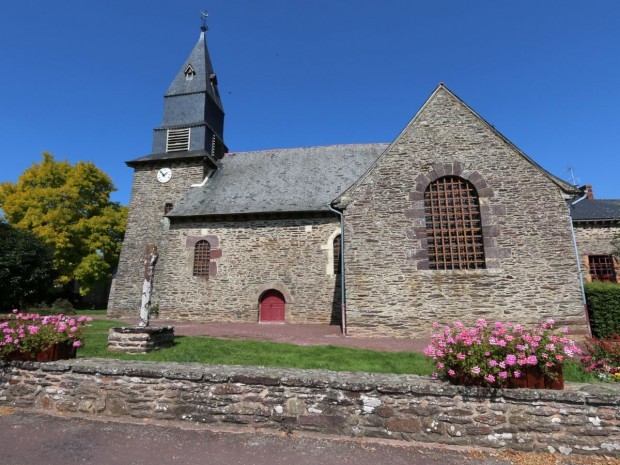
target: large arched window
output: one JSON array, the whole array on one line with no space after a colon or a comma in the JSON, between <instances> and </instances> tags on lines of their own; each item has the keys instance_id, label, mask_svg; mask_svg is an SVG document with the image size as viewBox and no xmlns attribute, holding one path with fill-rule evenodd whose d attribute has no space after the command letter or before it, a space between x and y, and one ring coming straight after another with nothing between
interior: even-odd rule
<instances>
[{"instance_id":1,"label":"large arched window","mask_svg":"<svg viewBox=\"0 0 620 465\"><path fill-rule=\"evenodd\" d=\"M475 187L468 181L457 176L444 176L429 184L424 195L427 240L428 244L429 268L433 270L442 270L479 269L486 268L482 233L482 228L478 196Z\"/></svg>"},{"instance_id":2,"label":"large arched window","mask_svg":"<svg viewBox=\"0 0 620 465\"><path fill-rule=\"evenodd\" d=\"M193 276L198 277L209 277L209 268L211 247L209 242L205 240L200 240L195 244L194 251L193 272Z\"/></svg>"}]
</instances>

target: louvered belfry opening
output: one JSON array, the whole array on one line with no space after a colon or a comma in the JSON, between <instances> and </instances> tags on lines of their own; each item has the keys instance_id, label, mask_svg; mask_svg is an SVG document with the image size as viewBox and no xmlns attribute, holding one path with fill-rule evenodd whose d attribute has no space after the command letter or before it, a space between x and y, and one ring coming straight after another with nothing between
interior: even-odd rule
<instances>
[{"instance_id":1,"label":"louvered belfry opening","mask_svg":"<svg viewBox=\"0 0 620 465\"><path fill-rule=\"evenodd\" d=\"M191 128L179 128L175 129L168 129L167 136L166 152L181 151L185 151L189 150L190 146L190 138Z\"/></svg>"},{"instance_id":2,"label":"louvered belfry opening","mask_svg":"<svg viewBox=\"0 0 620 465\"><path fill-rule=\"evenodd\" d=\"M589 255L588 257L589 273L592 280L608 282L616 282L616 273L614 267L613 257L610 255Z\"/></svg>"},{"instance_id":3,"label":"louvered belfry opening","mask_svg":"<svg viewBox=\"0 0 620 465\"><path fill-rule=\"evenodd\" d=\"M466 270L486 268L483 241L479 201L475 187L465 179L455 176L444 176L429 184L425 192L424 199L429 262L429 269L434 270Z\"/></svg>"},{"instance_id":4,"label":"louvered belfry opening","mask_svg":"<svg viewBox=\"0 0 620 465\"><path fill-rule=\"evenodd\" d=\"M198 277L209 277L210 250L210 245L208 241L204 240L201 240L196 243L194 251L193 276Z\"/></svg>"}]
</instances>

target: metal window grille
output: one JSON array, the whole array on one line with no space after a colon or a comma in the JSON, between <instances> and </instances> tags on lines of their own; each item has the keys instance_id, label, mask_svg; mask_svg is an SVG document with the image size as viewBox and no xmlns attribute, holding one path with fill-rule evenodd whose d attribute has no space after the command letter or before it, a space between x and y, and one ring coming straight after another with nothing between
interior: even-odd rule
<instances>
[{"instance_id":1,"label":"metal window grille","mask_svg":"<svg viewBox=\"0 0 620 465\"><path fill-rule=\"evenodd\" d=\"M437 179L426 188L424 199L429 262L430 270L440 270L481 269L486 268L483 243L482 228L478 196L474 186L465 179L455 176L448 176Z\"/></svg>"},{"instance_id":2,"label":"metal window grille","mask_svg":"<svg viewBox=\"0 0 620 465\"><path fill-rule=\"evenodd\" d=\"M210 248L209 242L205 240L201 240L196 243L194 251L193 276L198 277L209 277Z\"/></svg>"},{"instance_id":3,"label":"metal window grille","mask_svg":"<svg viewBox=\"0 0 620 465\"><path fill-rule=\"evenodd\" d=\"M341 236L337 235L333 240L333 258L334 274L338 275L341 274Z\"/></svg>"},{"instance_id":4,"label":"metal window grille","mask_svg":"<svg viewBox=\"0 0 620 465\"><path fill-rule=\"evenodd\" d=\"M173 204L171 203L165 203L164 210L164 215L168 214L173 208Z\"/></svg>"},{"instance_id":5,"label":"metal window grille","mask_svg":"<svg viewBox=\"0 0 620 465\"><path fill-rule=\"evenodd\" d=\"M588 255L589 269L589 273L592 280L601 281L605 281L616 282L616 275L613 258L611 255Z\"/></svg>"},{"instance_id":6,"label":"metal window grille","mask_svg":"<svg viewBox=\"0 0 620 465\"><path fill-rule=\"evenodd\" d=\"M190 144L190 128L179 128L177 129L168 129L167 136L166 152L179 151L185 151L189 150Z\"/></svg>"}]
</instances>

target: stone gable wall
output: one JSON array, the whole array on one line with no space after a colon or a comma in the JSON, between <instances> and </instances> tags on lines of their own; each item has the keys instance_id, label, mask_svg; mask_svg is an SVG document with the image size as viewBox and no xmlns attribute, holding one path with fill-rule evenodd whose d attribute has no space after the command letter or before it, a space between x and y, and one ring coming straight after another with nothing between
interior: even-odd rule
<instances>
[{"instance_id":1,"label":"stone gable wall","mask_svg":"<svg viewBox=\"0 0 620 465\"><path fill-rule=\"evenodd\" d=\"M353 336L390 335L414 337L429 333L432 322L474 321L478 318L533 323L550 318L572 327L574 333L587 333L567 207L559 188L446 90L440 88L376 164L340 202L345 208L345 265L346 269L348 332ZM469 180L479 193L487 269L468 271L428 271L423 194L430 181L444 175L457 175Z\"/></svg>"},{"instance_id":2,"label":"stone gable wall","mask_svg":"<svg viewBox=\"0 0 620 465\"><path fill-rule=\"evenodd\" d=\"M576 224L574 228L576 241L577 241L580 257L582 270L585 280L589 280L588 255L606 255L611 254L615 251L612 242L613 238L620 233L620 224L615 225L605 224ZM615 269L618 282L620 283L620 267L617 258L615 261Z\"/></svg>"},{"instance_id":3,"label":"stone gable wall","mask_svg":"<svg viewBox=\"0 0 620 465\"><path fill-rule=\"evenodd\" d=\"M405 441L576 454L592 454L620 457L620 392L617 385L570 384L566 391L550 391L525 389L499 390L451 386L445 382L416 376L247 367L80 359L43 364L35 362L17 362L0 364L0 405L43 410L65 414L94 414L99 416L140 418L278 430L287 432L306 431L363 438L374 437Z\"/></svg>"},{"instance_id":4,"label":"stone gable wall","mask_svg":"<svg viewBox=\"0 0 620 465\"><path fill-rule=\"evenodd\" d=\"M339 323L340 297L339 277L327 273L326 269L331 253L330 239L339 227L339 219L334 215L325 218L244 220L225 222L174 223L170 226L164 260L156 267L154 285L154 302L160 306L160 317L165 318L218 322L259 322L259 299L262 293L270 289L277 289L286 299L285 318L287 323ZM211 245L211 260L208 279L192 276L194 244L201 239L208 240Z\"/></svg>"},{"instance_id":5,"label":"stone gable wall","mask_svg":"<svg viewBox=\"0 0 620 465\"><path fill-rule=\"evenodd\" d=\"M108 307L108 314L112 316L135 316L139 313L143 279L143 266L142 258L146 244L151 243L157 244L161 258L165 247L165 241L169 220L163 217L165 204L169 202L175 204L181 199L191 184L203 182L203 165L200 161L184 162L175 161L149 165L140 165L135 168L127 226L119 261L117 274L110 292ZM170 167L172 171L171 181L163 184L156 180L157 171L163 167Z\"/></svg>"}]
</instances>

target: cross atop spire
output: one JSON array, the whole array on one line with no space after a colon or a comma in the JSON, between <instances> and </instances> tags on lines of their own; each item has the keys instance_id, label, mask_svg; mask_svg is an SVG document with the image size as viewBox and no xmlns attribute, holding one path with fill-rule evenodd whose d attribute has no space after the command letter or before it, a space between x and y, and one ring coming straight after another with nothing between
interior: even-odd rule
<instances>
[{"instance_id":1,"label":"cross atop spire","mask_svg":"<svg viewBox=\"0 0 620 465\"><path fill-rule=\"evenodd\" d=\"M201 11L201 19L202 23L201 30L202 32L206 32L208 29L206 22L208 17L208 13L206 10L202 10L204 11Z\"/></svg>"}]
</instances>

